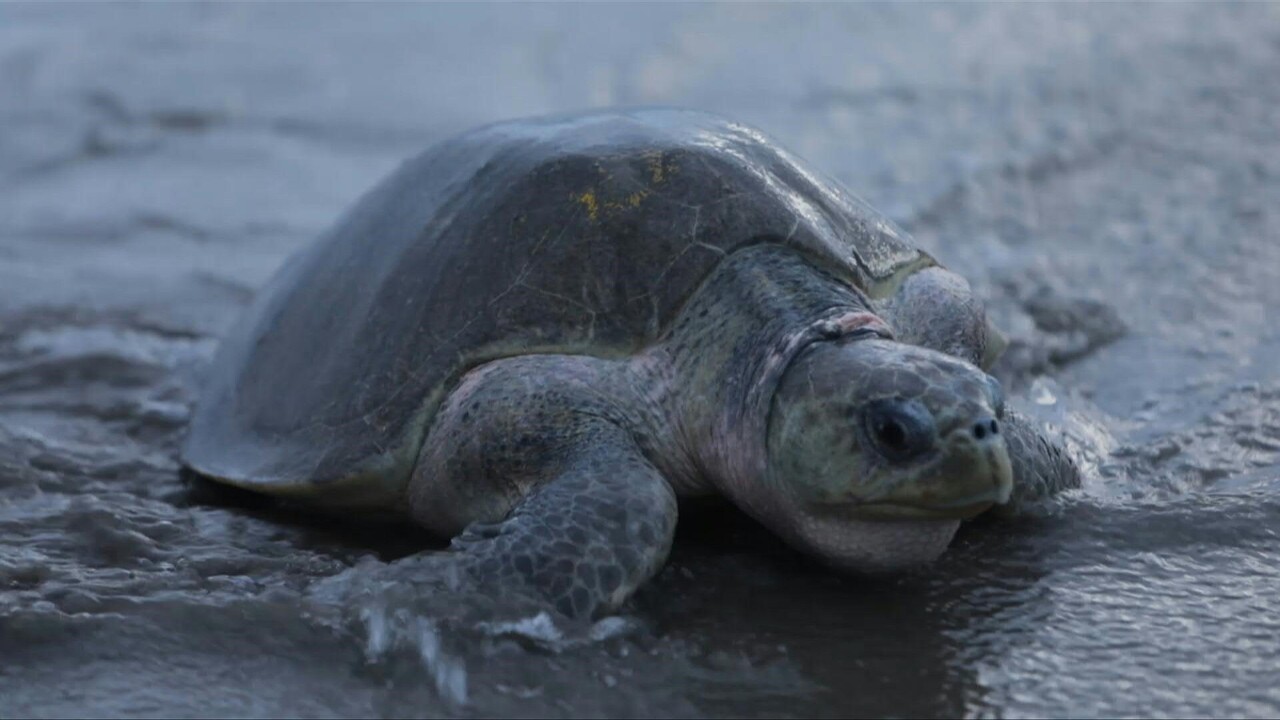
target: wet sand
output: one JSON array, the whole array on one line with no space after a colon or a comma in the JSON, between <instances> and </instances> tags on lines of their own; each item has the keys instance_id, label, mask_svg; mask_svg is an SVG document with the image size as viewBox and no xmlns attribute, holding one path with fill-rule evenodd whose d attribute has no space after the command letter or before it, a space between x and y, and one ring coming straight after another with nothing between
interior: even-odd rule
<instances>
[{"instance_id":1,"label":"wet sand","mask_svg":"<svg viewBox=\"0 0 1280 720\"><path fill-rule=\"evenodd\" d=\"M0 4L0 716L708 716L1273 716L1280 712L1280 537L1280 72L1280 5L703 6L145 5ZM686 509L671 564L618 617L588 628L557 624L525 607L445 607L404 591L398 559L441 543L408 526L341 525L181 478L175 454L202 373L223 331L280 263L403 159L452 133L493 120L600 105L696 106L756 125L892 217L940 260L972 280L1014 342L998 369L1015 405L1052 426L1086 470L1086 486L1026 519L969 523L940 562L919 573L876 579L837 576L803 559L724 507Z\"/></svg>"}]
</instances>

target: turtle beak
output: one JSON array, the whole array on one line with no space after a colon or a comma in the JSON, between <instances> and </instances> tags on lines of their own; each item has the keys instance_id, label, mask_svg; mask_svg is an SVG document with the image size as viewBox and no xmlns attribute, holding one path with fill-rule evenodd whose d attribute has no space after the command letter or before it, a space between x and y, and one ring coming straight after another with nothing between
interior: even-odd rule
<instances>
[{"instance_id":1,"label":"turtle beak","mask_svg":"<svg viewBox=\"0 0 1280 720\"><path fill-rule=\"evenodd\" d=\"M998 421L992 415L982 415L970 422L949 432L943 440L940 457L921 473L895 486L883 495L870 502L860 503L860 516L888 519L971 519L994 506L1009 502L1013 487L1012 466Z\"/></svg>"},{"instance_id":2,"label":"turtle beak","mask_svg":"<svg viewBox=\"0 0 1280 720\"><path fill-rule=\"evenodd\" d=\"M931 505L938 510L951 510L967 520L995 505L1004 505L1010 500L1013 487L1012 468L1006 445L1000 434L999 423L994 417L984 416L968 427L955 430L948 437L948 457L957 468L943 492L938 492Z\"/></svg>"}]
</instances>

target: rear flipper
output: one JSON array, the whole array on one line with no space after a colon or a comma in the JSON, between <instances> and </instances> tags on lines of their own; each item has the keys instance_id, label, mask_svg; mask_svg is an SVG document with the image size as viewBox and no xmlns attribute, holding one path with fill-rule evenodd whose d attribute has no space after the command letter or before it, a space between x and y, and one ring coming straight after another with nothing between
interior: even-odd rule
<instances>
[{"instance_id":1,"label":"rear flipper","mask_svg":"<svg viewBox=\"0 0 1280 720\"><path fill-rule=\"evenodd\" d=\"M1012 466L1014 483L1012 495L1008 504L996 508L996 513L1003 516L1013 516L1029 510L1062 491L1079 487L1081 483L1080 473L1074 462L1061 446L1048 438L1033 420L1007 408L1001 425Z\"/></svg>"}]
</instances>

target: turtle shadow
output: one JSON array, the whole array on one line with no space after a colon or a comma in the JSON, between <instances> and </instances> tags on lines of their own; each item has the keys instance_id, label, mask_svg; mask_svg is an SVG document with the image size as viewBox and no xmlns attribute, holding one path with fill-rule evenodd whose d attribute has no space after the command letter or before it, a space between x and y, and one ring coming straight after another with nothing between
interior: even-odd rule
<instances>
[{"instance_id":1,"label":"turtle shadow","mask_svg":"<svg viewBox=\"0 0 1280 720\"><path fill-rule=\"evenodd\" d=\"M185 467L179 470L180 489L167 499L176 506L218 508L299 531L305 538L302 545L309 549L325 547L372 552L386 563L424 551L443 550L449 546L450 539L433 533L410 520L391 516L341 514L312 506L288 502L272 496L213 481ZM719 555L746 555L767 558L774 562L795 563L821 571L820 563L792 549L776 536L723 497L680 499L679 520L673 547L680 553L703 557Z\"/></svg>"},{"instance_id":2,"label":"turtle shadow","mask_svg":"<svg viewBox=\"0 0 1280 720\"><path fill-rule=\"evenodd\" d=\"M300 539L296 544L302 549L321 549L375 554L382 562L390 562L424 551L441 550L448 547L449 540L433 533L407 519L388 516L348 514L285 501L274 497L210 480L187 468L179 470L181 489L170 501L181 507L199 506L223 509L288 528L298 533Z\"/></svg>"}]
</instances>

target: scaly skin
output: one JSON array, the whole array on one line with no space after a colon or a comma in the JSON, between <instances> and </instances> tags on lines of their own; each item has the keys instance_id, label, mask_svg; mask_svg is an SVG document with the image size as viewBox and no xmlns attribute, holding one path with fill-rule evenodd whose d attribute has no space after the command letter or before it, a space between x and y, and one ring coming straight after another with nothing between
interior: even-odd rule
<instances>
[{"instance_id":1,"label":"scaly skin","mask_svg":"<svg viewBox=\"0 0 1280 720\"><path fill-rule=\"evenodd\" d=\"M894 327L900 340L947 353L968 361L986 370L994 364L1005 347L1005 341L989 324L984 307L963 278L940 267L932 267L916 273L906 281L895 295L877 306L877 312ZM1032 420L1007 407L1001 414L1000 419L1013 468L1014 488L1010 501L997 509L1000 515L1010 516L1037 502L1065 490L1079 487L1081 483L1079 470L1066 452L1043 433Z\"/></svg>"},{"instance_id":2,"label":"scaly skin","mask_svg":"<svg viewBox=\"0 0 1280 720\"><path fill-rule=\"evenodd\" d=\"M416 520L443 533L462 533L453 541L457 559L475 581L508 592L521 592L544 598L567 616L590 616L616 606L659 569L667 556L676 521L675 494L667 477L649 458L641 445L658 443L662 429L650 426L635 409L641 397L620 376L630 371L626 364L579 356L522 356L479 367L442 410L411 484L410 501Z\"/></svg>"},{"instance_id":3,"label":"scaly skin","mask_svg":"<svg viewBox=\"0 0 1280 720\"><path fill-rule=\"evenodd\" d=\"M1012 475L1003 436L992 432L1000 402L993 382L976 367L943 353L893 341L867 299L788 249L761 245L735 252L707 279L660 344L624 361L561 355L521 356L489 363L471 371L440 408L407 492L414 517L429 528L457 536L454 558L473 583L543 597L569 616L590 617L612 609L662 567L676 523L675 494L723 493L789 542L838 566L878 570L929 560L944 549L959 521L1008 499ZM900 433L884 431L883 418L901 423Z\"/></svg>"}]
</instances>

